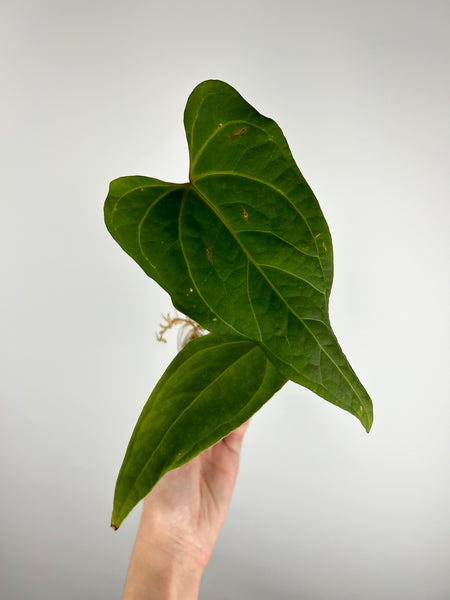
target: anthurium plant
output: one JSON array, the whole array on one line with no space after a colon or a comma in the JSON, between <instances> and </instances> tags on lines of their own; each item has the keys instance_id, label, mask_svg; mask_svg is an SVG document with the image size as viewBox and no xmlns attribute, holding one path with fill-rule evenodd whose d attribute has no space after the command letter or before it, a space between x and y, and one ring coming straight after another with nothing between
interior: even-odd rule
<instances>
[{"instance_id":1,"label":"anthurium plant","mask_svg":"<svg viewBox=\"0 0 450 600\"><path fill-rule=\"evenodd\" d=\"M180 185L144 176L121 177L111 183L104 210L106 226L119 245L171 296L174 307L208 333L194 338L176 355L151 394L135 426L116 484L111 526L118 528L126 516L167 471L182 465L244 423L290 379L357 417L369 432L373 417L372 402L342 351L330 324L328 306L333 277L333 249L329 229L315 196L296 165L282 131L274 121L260 114L233 88L222 81L207 80L196 87L189 98L183 116L190 156L189 181Z\"/></svg>"}]
</instances>

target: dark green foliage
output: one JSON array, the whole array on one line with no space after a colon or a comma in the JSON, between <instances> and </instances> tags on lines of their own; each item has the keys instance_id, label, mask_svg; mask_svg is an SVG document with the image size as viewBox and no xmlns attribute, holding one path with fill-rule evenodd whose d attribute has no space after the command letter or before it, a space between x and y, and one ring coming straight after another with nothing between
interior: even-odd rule
<instances>
[{"instance_id":1,"label":"dark green foliage","mask_svg":"<svg viewBox=\"0 0 450 600\"><path fill-rule=\"evenodd\" d=\"M333 276L332 243L328 227L315 197L295 163L278 124L256 112L233 88L220 81L205 81L194 90L187 103L184 119L190 155L189 183L179 185L139 176L121 178L112 182L105 206L105 222L111 234L127 253L170 294L175 307L215 334L188 345L173 362L150 398L134 432L116 487L114 523L117 527L132 507L149 491L164 472L182 464L218 440L253 414L289 378L356 416L368 432L372 422L372 403L340 348L329 321L328 304ZM196 361L195 377L182 375L189 361ZM234 363L232 358L245 350L245 354ZM262 370L267 379L261 380L256 370ZM217 414L217 401L224 411ZM209 396L211 380L215 391Z\"/></svg>"},{"instance_id":2,"label":"dark green foliage","mask_svg":"<svg viewBox=\"0 0 450 600\"><path fill-rule=\"evenodd\" d=\"M117 481L113 525L118 527L127 514L160 478L165 472L187 462L205 449L217 442L251 417L286 381L267 359L259 347L251 341L212 334L190 341L172 362L158 383L145 406L135 428Z\"/></svg>"}]
</instances>

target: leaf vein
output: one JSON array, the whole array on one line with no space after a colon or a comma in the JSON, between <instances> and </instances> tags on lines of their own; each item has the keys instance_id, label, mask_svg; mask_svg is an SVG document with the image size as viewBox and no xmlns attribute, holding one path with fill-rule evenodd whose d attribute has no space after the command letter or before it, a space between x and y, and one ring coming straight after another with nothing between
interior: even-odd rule
<instances>
[{"instance_id":1,"label":"leaf vein","mask_svg":"<svg viewBox=\"0 0 450 600\"><path fill-rule=\"evenodd\" d=\"M249 280L249 272L250 262L251 261L247 260L247 267L246 280L247 294L249 302L250 307L254 318L255 323L258 329L259 335L259 341L263 342L261 329L256 315L251 297L250 291Z\"/></svg>"},{"instance_id":2,"label":"leaf vein","mask_svg":"<svg viewBox=\"0 0 450 600\"><path fill-rule=\"evenodd\" d=\"M160 182L154 184L140 185L128 190L123 194L117 198L111 211L111 221L113 221L115 213L117 212L119 203L126 197L131 194L138 190L150 188L155 187L163 187ZM180 184L174 184L171 188L172 190L176 188Z\"/></svg>"},{"instance_id":3,"label":"leaf vein","mask_svg":"<svg viewBox=\"0 0 450 600\"><path fill-rule=\"evenodd\" d=\"M199 296L212 313L225 324L239 335L242 334L237 330L229 323L222 318L212 307L207 301L202 294L193 276L186 254L182 238L181 226L182 220L182 214L185 206L186 198L189 188L187 185L185 192L183 196L178 219L178 236L180 247L186 266L190 278L192 283L196 290Z\"/></svg>"},{"instance_id":4,"label":"leaf vein","mask_svg":"<svg viewBox=\"0 0 450 600\"><path fill-rule=\"evenodd\" d=\"M221 124L215 129L205 141L197 153L195 160L192 161L191 165L190 172L193 173L194 169L198 162L200 157L204 152L206 148L218 133L223 130L227 127L232 124L240 124L244 123L252 127L259 129L265 133L266 133L265 129L252 122L242 119L234 119Z\"/></svg>"},{"instance_id":5,"label":"leaf vein","mask_svg":"<svg viewBox=\"0 0 450 600\"><path fill-rule=\"evenodd\" d=\"M214 435L216 431L221 429L225 424L230 423L230 419L228 419L222 423L218 424L215 429L196 443L187 451L183 455L176 463L175 468L185 463L185 457L189 455L193 448L200 446L205 443L206 440L210 439L211 435ZM234 415L234 420L240 421L240 415L244 412L248 405L252 402L254 398L261 388L264 382L265 377L266 377L269 361L266 357L264 364L264 371L262 376L261 381L258 387L254 393L244 405L239 412Z\"/></svg>"},{"instance_id":6,"label":"leaf vein","mask_svg":"<svg viewBox=\"0 0 450 600\"><path fill-rule=\"evenodd\" d=\"M211 171L195 177L196 182L205 178L225 175L233 177L242 177L254 181L272 189L284 197L287 201L299 215L301 217L309 231L316 248L320 266L325 283L326 281L325 276L320 258L317 241L308 221L301 211L283 191L271 183L250 175L233 171Z\"/></svg>"},{"instance_id":7,"label":"leaf vein","mask_svg":"<svg viewBox=\"0 0 450 600\"><path fill-rule=\"evenodd\" d=\"M305 252L304 249L299 248L293 243L288 241L278 234L270 230L254 229L247 228L245 229L234 230L236 234L245 233L262 233L273 236L294 249L298 252L308 257L313 258L320 261L319 256Z\"/></svg>"},{"instance_id":8,"label":"leaf vein","mask_svg":"<svg viewBox=\"0 0 450 600\"><path fill-rule=\"evenodd\" d=\"M262 263L258 263L261 267L265 267L279 271L288 274L286 275L290 275L296 279L297 279L304 282L322 295L326 296L325 292L321 290L312 284L311 282L304 278L299 276L299 275L286 270L278 266L274 265L266 264Z\"/></svg>"},{"instance_id":9,"label":"leaf vein","mask_svg":"<svg viewBox=\"0 0 450 600\"><path fill-rule=\"evenodd\" d=\"M244 358L251 353L258 349L254 346L231 363L216 377L193 398L189 403L177 416L165 432L158 443L152 451L137 475L135 478L135 482L138 480L155 454L158 450L165 439L176 424L182 417L192 406L197 401L198 401L207 390L218 381L231 369L236 365ZM122 504L123 507L126 503L131 492L131 487L128 493ZM194 356L198 357L202 352L206 352L210 349L205 349L194 355ZM235 343L243 343L245 340L240 340Z\"/></svg>"},{"instance_id":10,"label":"leaf vein","mask_svg":"<svg viewBox=\"0 0 450 600\"><path fill-rule=\"evenodd\" d=\"M142 227L144 223L148 217L151 211L159 202L176 188L171 188L166 191L155 199L149 206L144 213L139 223L138 228L138 243L141 253L144 258L151 266L157 273L159 271L144 251L142 244L141 235L142 231Z\"/></svg>"},{"instance_id":11,"label":"leaf vein","mask_svg":"<svg viewBox=\"0 0 450 600\"><path fill-rule=\"evenodd\" d=\"M200 191L197 187L193 185L195 190L208 206L224 224L227 228L229 232L235 239L247 257L252 263L275 293L284 302L287 307L303 326L313 339L317 345L329 359L339 373L353 391L356 397L362 400L352 384L333 359L321 344L310 328L306 324L305 320L300 317L287 301L274 286L263 271L259 267L258 263L256 263L238 238L233 230L209 200L205 194ZM291 364L290 366L296 371L295 365Z\"/></svg>"}]
</instances>

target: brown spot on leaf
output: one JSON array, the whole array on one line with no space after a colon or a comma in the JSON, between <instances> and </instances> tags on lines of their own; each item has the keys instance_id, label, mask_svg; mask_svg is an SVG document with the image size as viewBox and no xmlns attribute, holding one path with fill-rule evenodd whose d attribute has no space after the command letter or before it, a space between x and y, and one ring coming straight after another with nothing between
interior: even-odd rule
<instances>
[{"instance_id":1,"label":"brown spot on leaf","mask_svg":"<svg viewBox=\"0 0 450 600\"><path fill-rule=\"evenodd\" d=\"M240 129L233 132L232 135L232 139L236 139L235 138L244 136L247 132L248 131L246 126L245 126Z\"/></svg>"}]
</instances>

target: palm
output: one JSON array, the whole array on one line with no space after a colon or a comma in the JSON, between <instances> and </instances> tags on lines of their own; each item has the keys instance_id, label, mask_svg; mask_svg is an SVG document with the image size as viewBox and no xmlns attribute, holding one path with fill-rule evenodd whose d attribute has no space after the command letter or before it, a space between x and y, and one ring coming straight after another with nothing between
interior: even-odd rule
<instances>
[{"instance_id":1,"label":"palm","mask_svg":"<svg viewBox=\"0 0 450 600\"><path fill-rule=\"evenodd\" d=\"M240 451L247 424L244 424L214 446L206 450L188 463L167 473L144 500L144 513L153 514L158 513L171 524L171 533L174 544L196 554L200 563L207 564L215 541L226 516L231 499L238 471Z\"/></svg>"}]
</instances>

